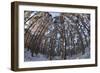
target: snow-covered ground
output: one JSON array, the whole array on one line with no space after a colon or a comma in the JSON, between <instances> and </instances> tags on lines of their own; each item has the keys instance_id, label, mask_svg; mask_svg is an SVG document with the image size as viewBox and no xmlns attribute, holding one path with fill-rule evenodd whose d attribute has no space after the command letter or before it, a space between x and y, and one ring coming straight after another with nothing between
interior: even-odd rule
<instances>
[{"instance_id":1,"label":"snow-covered ground","mask_svg":"<svg viewBox=\"0 0 100 73\"><path fill-rule=\"evenodd\" d=\"M24 52L24 61L45 61L50 60L44 55L42 54L34 55L32 58L30 50L25 49ZM90 52L88 48L86 48L85 53L83 56L81 53L80 53L76 55L72 55L72 57L68 56L67 57L66 56L67 60L76 59L85 59L90 58ZM55 60L61 60L61 57L60 56L56 56L52 59Z\"/></svg>"},{"instance_id":2,"label":"snow-covered ground","mask_svg":"<svg viewBox=\"0 0 100 73\"><path fill-rule=\"evenodd\" d=\"M89 48L86 48L85 53L83 56L82 53L76 54L78 55L74 55L71 57L67 56L67 59L86 59L90 58L90 52Z\"/></svg>"},{"instance_id":3,"label":"snow-covered ground","mask_svg":"<svg viewBox=\"0 0 100 73\"><path fill-rule=\"evenodd\" d=\"M31 54L30 49L29 52L26 48L24 51L24 61L41 61L48 60L47 57L41 54L35 55L37 56L32 57Z\"/></svg>"}]
</instances>

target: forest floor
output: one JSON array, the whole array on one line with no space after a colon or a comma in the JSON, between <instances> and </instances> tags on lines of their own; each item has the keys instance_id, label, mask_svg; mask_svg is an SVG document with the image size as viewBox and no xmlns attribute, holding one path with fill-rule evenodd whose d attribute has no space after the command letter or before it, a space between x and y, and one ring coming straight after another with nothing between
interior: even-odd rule
<instances>
[{"instance_id":1,"label":"forest floor","mask_svg":"<svg viewBox=\"0 0 100 73\"><path fill-rule=\"evenodd\" d=\"M31 54L30 50L25 49L24 52L24 60L25 62L30 61L46 61L50 59L46 58L48 57L44 55L39 53L39 54L36 55L32 57ZM88 48L85 50L85 54L83 55L80 53L76 55L72 55L72 58L71 56L67 56L67 58L66 56L67 60L76 59L85 59L90 58L90 52ZM55 60L60 59L61 60L59 56L56 56L52 59Z\"/></svg>"}]
</instances>

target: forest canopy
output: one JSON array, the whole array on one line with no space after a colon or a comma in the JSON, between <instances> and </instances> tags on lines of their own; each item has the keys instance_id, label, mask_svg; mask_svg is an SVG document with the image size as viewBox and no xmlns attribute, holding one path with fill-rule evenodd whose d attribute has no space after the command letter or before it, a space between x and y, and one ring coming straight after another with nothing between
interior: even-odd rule
<instances>
[{"instance_id":1,"label":"forest canopy","mask_svg":"<svg viewBox=\"0 0 100 73\"><path fill-rule=\"evenodd\" d=\"M32 59L31 58L38 57L44 58L42 60L58 60L81 59L85 59L90 58L90 19L90 14L84 13L69 13L55 12L51 12L33 11L24 11L24 44L25 51L24 54L25 61L34 61L36 60ZM27 56L28 54L32 54L31 55L30 60ZM39 61L40 60L42 59L37 59ZM29 53L26 52L30 51ZM25 54L27 53L27 55ZM41 56L42 54L42 57Z\"/></svg>"}]
</instances>

